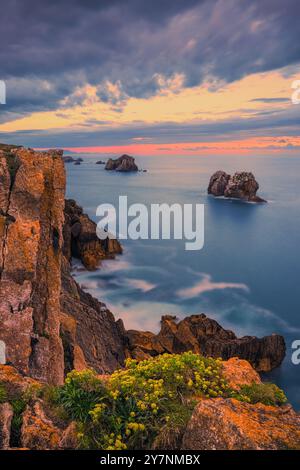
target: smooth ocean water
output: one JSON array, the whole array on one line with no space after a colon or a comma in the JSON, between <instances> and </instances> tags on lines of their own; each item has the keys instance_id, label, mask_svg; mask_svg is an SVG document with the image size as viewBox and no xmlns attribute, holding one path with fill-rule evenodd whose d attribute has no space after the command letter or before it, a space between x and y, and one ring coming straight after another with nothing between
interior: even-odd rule
<instances>
[{"instance_id":1,"label":"smooth ocean water","mask_svg":"<svg viewBox=\"0 0 300 470\"><path fill-rule=\"evenodd\" d=\"M300 365L296 366L291 363L291 345L293 340L300 339L300 254L299 250L300 230L300 158L280 156L182 156L140 157L136 159L139 167L148 169L148 173L124 174L104 171L104 166L94 164L102 155L83 156L84 161L79 167L67 163L67 196L76 199L96 222L96 207L103 202L117 205L119 195L127 195L130 203L205 203L205 247L200 251L185 251L183 241L123 240L124 254L116 260L104 262L102 268L92 273L77 268L75 273L78 282L92 294L107 303L117 318L122 317L127 329L134 328L158 332L161 314L171 313L181 318L191 314L203 312L220 322L223 327L229 328L239 335L254 335L261 336L275 332L284 334L288 349L284 364L267 376L284 389L293 405L300 410ZM253 171L261 187L259 194L270 202L265 205L257 205L222 199L214 199L205 193L211 173L219 169L232 173L240 170ZM193 291L183 292L193 286Z\"/></svg>"}]
</instances>

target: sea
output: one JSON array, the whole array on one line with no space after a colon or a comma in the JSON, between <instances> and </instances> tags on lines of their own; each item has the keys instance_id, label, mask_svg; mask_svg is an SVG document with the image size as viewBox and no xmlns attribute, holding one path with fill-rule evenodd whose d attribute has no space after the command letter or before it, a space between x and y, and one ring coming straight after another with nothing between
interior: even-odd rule
<instances>
[{"instance_id":1,"label":"sea","mask_svg":"<svg viewBox=\"0 0 300 470\"><path fill-rule=\"evenodd\" d=\"M300 340L300 157L280 155L248 155L138 156L135 163L148 172L122 173L105 171L104 166L96 164L97 159L106 160L104 154L76 154L84 160L81 165L66 164L67 174L67 197L75 199L90 217L97 222L96 209L100 204L111 204L118 208L119 196L127 196L128 204L141 203L148 207L156 203L204 204L204 247L198 251L186 251L185 240L122 240L124 253L113 260L104 261L98 270L89 273L74 259L73 273L80 285L94 296L107 304L117 319L122 317L126 328L159 332L161 315L171 314L180 319L193 314L203 313L216 320L225 328L233 330L238 336L249 335L261 336L278 333L285 337L287 348L286 358L280 367L265 375L263 379L273 381L283 388L294 407L300 410L300 365L292 363L295 341ZM232 174L236 171L252 171L260 184L259 195L267 200L268 204L255 204L209 196L206 191L210 177L218 169Z\"/></svg>"}]
</instances>

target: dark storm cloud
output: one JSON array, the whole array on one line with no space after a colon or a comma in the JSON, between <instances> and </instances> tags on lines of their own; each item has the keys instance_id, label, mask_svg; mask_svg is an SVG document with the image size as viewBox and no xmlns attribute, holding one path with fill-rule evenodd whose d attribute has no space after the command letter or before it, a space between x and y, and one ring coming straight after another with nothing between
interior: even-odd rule
<instances>
[{"instance_id":1,"label":"dark storm cloud","mask_svg":"<svg viewBox=\"0 0 300 470\"><path fill-rule=\"evenodd\" d=\"M76 88L88 83L98 86L98 95L101 100L110 102L120 108L130 96L147 97L156 93L160 86L156 73L169 78L178 73L185 76L185 86L193 86L212 76L219 83L234 81L250 73L282 67L300 62L300 4L298 0L255 0L248 2L241 0L93 0L15 0L8 2L2 1L1 13L0 44L0 79L6 80L8 89L6 112L1 107L2 120L8 119L12 112L24 114L32 111L54 109L61 106L61 101L71 95ZM120 97L113 96L106 86L106 81L119 82Z\"/></svg>"}]
</instances>

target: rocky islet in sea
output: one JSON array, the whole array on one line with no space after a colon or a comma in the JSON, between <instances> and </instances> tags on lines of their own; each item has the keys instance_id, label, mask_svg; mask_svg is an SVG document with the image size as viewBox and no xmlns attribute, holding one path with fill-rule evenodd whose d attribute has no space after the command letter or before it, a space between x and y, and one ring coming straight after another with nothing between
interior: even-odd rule
<instances>
[{"instance_id":1,"label":"rocky islet in sea","mask_svg":"<svg viewBox=\"0 0 300 470\"><path fill-rule=\"evenodd\" d=\"M208 194L218 197L234 198L249 202L261 203L268 202L256 195L259 188L259 185L252 172L236 172L232 176L223 171L217 171L211 176L208 188Z\"/></svg>"}]
</instances>

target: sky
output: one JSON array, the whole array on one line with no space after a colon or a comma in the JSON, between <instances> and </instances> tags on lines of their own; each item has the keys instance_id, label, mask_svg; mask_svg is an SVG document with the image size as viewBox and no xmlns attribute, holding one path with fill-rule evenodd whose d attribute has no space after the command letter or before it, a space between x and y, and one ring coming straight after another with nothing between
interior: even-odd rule
<instances>
[{"instance_id":1,"label":"sky","mask_svg":"<svg viewBox=\"0 0 300 470\"><path fill-rule=\"evenodd\" d=\"M91 152L109 154L130 153L136 155L242 153L274 153L298 155L300 147L300 105L292 104L293 82L300 79L300 0L59 0L12 0L8 2L1 1L0 56L0 79L6 83L6 104L0 104L0 142L15 143L37 148L59 147L82 153Z\"/></svg>"}]
</instances>

